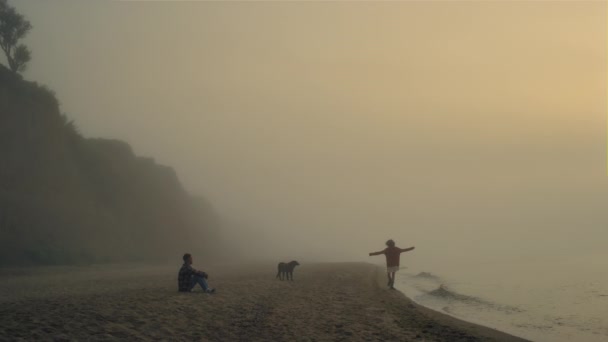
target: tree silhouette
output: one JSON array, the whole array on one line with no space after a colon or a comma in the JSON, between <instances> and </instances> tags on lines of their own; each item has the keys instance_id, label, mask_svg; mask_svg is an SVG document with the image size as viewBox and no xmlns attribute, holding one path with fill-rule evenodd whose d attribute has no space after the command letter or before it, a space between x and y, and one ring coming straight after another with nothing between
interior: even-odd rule
<instances>
[{"instance_id":1,"label":"tree silhouette","mask_svg":"<svg viewBox=\"0 0 608 342\"><path fill-rule=\"evenodd\" d=\"M9 67L14 72L21 72L25 70L27 62L31 60L31 54L28 48L23 44L18 44L19 40L23 38L29 31L32 27L29 21L28 21L12 7L9 5L7 0L0 0L0 47L6 55Z\"/></svg>"}]
</instances>

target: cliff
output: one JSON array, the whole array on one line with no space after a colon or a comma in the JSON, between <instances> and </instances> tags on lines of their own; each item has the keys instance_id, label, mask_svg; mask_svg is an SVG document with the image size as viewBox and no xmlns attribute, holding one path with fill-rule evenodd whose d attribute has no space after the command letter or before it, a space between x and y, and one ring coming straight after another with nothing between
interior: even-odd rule
<instances>
[{"instance_id":1,"label":"cliff","mask_svg":"<svg viewBox=\"0 0 608 342\"><path fill-rule=\"evenodd\" d=\"M209 254L217 235L217 220L213 211L206 201L192 197L183 189L174 170L169 167L157 164L153 159L136 156L129 145L122 141L103 139L87 139L77 132L75 125L60 113L59 103L51 90L34 82L28 82L0 65L0 264L61 264L70 263L160 259L171 258L179 260L181 253L188 251Z\"/></svg>"}]
</instances>

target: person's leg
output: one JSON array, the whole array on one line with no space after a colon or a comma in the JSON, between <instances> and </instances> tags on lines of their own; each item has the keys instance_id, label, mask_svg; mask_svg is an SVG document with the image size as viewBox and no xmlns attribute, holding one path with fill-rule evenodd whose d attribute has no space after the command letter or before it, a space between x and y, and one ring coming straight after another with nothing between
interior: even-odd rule
<instances>
[{"instance_id":1,"label":"person's leg","mask_svg":"<svg viewBox=\"0 0 608 342\"><path fill-rule=\"evenodd\" d=\"M391 283L390 287L393 288L395 280L395 272L391 272Z\"/></svg>"},{"instance_id":2,"label":"person's leg","mask_svg":"<svg viewBox=\"0 0 608 342\"><path fill-rule=\"evenodd\" d=\"M389 286L390 287L392 282L391 273L390 271L387 271L387 275L388 281L387 286Z\"/></svg>"},{"instance_id":3,"label":"person's leg","mask_svg":"<svg viewBox=\"0 0 608 342\"><path fill-rule=\"evenodd\" d=\"M192 278L192 285L191 289L192 289L198 284L201 286L204 291L208 291L209 287L206 281L206 279L201 276L197 275L194 275Z\"/></svg>"}]
</instances>

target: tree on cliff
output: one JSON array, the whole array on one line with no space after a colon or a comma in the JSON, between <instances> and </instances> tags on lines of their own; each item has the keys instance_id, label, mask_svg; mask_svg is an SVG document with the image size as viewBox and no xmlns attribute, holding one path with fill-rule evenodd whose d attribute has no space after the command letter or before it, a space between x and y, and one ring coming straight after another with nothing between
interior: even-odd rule
<instances>
[{"instance_id":1,"label":"tree on cliff","mask_svg":"<svg viewBox=\"0 0 608 342\"><path fill-rule=\"evenodd\" d=\"M14 72L21 72L25 70L27 64L31 58L31 54L28 48L23 44L18 44L21 39L29 32L32 27L29 21L28 21L12 7L9 5L7 0L0 0L0 47L6 55L9 68Z\"/></svg>"}]
</instances>

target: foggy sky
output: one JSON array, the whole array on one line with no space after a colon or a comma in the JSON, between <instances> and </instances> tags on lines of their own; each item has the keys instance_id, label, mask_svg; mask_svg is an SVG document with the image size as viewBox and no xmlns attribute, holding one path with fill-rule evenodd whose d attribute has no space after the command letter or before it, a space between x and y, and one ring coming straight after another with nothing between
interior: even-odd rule
<instances>
[{"instance_id":1,"label":"foggy sky","mask_svg":"<svg viewBox=\"0 0 608 342\"><path fill-rule=\"evenodd\" d=\"M606 4L602 2L229 2L199 2L11 1L35 26L26 40L34 55L25 76L55 89L63 110L85 136L116 138L129 142L137 153L174 167L188 191L205 196L228 221L246 223L270 243L244 245L257 254L280 259L368 260L366 253L382 249L385 240L392 237L402 247L417 246L406 263L437 265L449 260L523 258L601 250L608 235L606 164Z\"/></svg>"}]
</instances>

